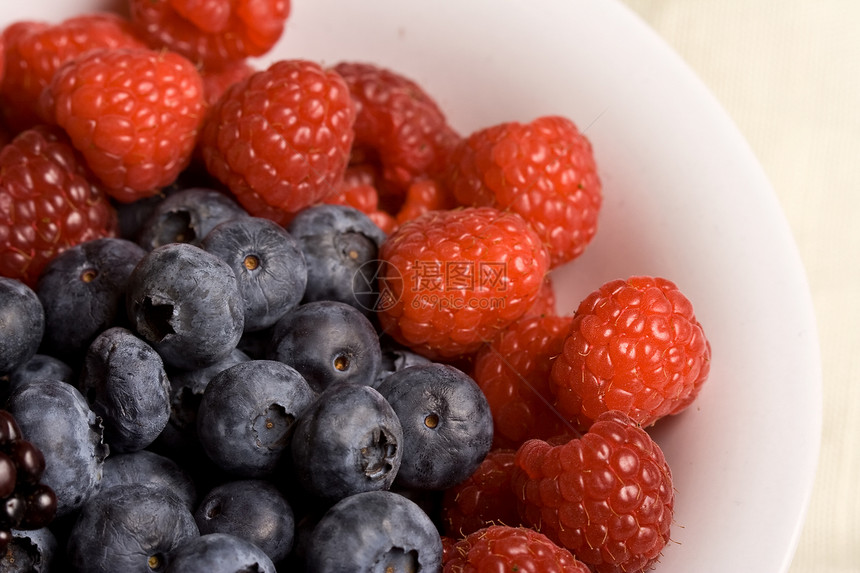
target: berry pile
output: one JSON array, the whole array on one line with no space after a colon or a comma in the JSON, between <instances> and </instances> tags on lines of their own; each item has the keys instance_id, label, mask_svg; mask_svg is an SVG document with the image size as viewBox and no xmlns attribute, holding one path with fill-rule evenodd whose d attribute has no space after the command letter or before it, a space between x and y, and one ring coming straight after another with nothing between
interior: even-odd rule
<instances>
[{"instance_id":1,"label":"berry pile","mask_svg":"<svg viewBox=\"0 0 860 573\"><path fill-rule=\"evenodd\" d=\"M35 444L25 439L14 417L8 411L0 410L0 552L5 552L12 539L12 529L33 530L45 527L53 520L57 509L57 499L53 489L42 482L45 466L45 459L40 450Z\"/></svg>"},{"instance_id":2,"label":"berry pile","mask_svg":"<svg viewBox=\"0 0 860 573\"><path fill-rule=\"evenodd\" d=\"M556 115L502 123L461 135L426 89L403 73L366 62L321 63L287 58L257 70L250 59L269 52L284 32L290 0L128 0L126 14L85 14L60 22L15 22L3 29L0 64L0 119L5 137L0 153L0 398L0 557L67 566L73 571L497 571L635 573L653 568L670 539L675 494L670 466L647 429L693 404L709 374L710 345L688 299L664 277L630 276L597 285L570 316L556 313L552 269L576 262L597 233L603 190L592 144L570 119Z\"/></svg>"}]
</instances>

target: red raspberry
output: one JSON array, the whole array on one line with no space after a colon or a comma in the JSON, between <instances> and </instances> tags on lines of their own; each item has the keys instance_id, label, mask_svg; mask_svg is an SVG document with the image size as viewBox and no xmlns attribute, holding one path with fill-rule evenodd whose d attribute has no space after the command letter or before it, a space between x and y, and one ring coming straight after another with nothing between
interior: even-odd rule
<instances>
[{"instance_id":1,"label":"red raspberry","mask_svg":"<svg viewBox=\"0 0 860 573\"><path fill-rule=\"evenodd\" d=\"M205 68L218 68L248 57L262 56L270 50L282 36L291 8L290 0L129 0L131 19L137 32L151 48L173 50Z\"/></svg>"},{"instance_id":2,"label":"red raspberry","mask_svg":"<svg viewBox=\"0 0 860 573\"><path fill-rule=\"evenodd\" d=\"M202 131L200 144L203 158L209 172L227 186L245 208L254 216L268 218L285 225L294 213L321 200L338 189L344 176L354 135L353 128L355 111L346 85L339 75L313 62L300 60L282 60L230 87L208 115Z\"/></svg>"},{"instance_id":3,"label":"red raspberry","mask_svg":"<svg viewBox=\"0 0 860 573\"><path fill-rule=\"evenodd\" d=\"M553 365L550 387L559 410L584 429L604 411L621 410L643 426L649 426L664 416L679 413L695 399L708 375L710 366L710 345L688 299L681 293L675 284L665 279L641 276L607 282L583 300L576 311L569 335L565 339L562 352Z\"/></svg>"},{"instance_id":4,"label":"red raspberry","mask_svg":"<svg viewBox=\"0 0 860 573\"><path fill-rule=\"evenodd\" d=\"M512 480L514 492L519 496L520 514L526 524L537 528L591 567L595 573L629 573L645 571L656 562L669 539L674 507L674 493L671 471L660 448L645 431L621 412L607 412L600 416L585 435L561 445L553 446L541 440L529 440L517 450Z\"/></svg>"},{"instance_id":5,"label":"red raspberry","mask_svg":"<svg viewBox=\"0 0 860 573\"><path fill-rule=\"evenodd\" d=\"M536 234L519 215L488 207L429 212L400 226L383 244L380 250L381 266L380 292L384 293L378 315L383 329L397 341L428 357L452 359L470 355L533 305L548 268L548 257Z\"/></svg>"},{"instance_id":6,"label":"red raspberry","mask_svg":"<svg viewBox=\"0 0 860 573\"><path fill-rule=\"evenodd\" d=\"M557 314L557 301L553 283L550 277L547 275L538 297L534 305L524 316L533 317L553 316Z\"/></svg>"},{"instance_id":7,"label":"red raspberry","mask_svg":"<svg viewBox=\"0 0 860 573\"><path fill-rule=\"evenodd\" d=\"M382 210L377 210L367 215L385 234L389 235L396 231L399 226L395 219L388 213Z\"/></svg>"},{"instance_id":8,"label":"red raspberry","mask_svg":"<svg viewBox=\"0 0 860 573\"><path fill-rule=\"evenodd\" d=\"M554 436L570 431L569 422L552 406L553 396L549 388L549 376L552 366L552 360L562 351L562 344L570 329L572 317L550 316L543 317L521 318L506 328L475 355L473 377L486 396L492 412L494 423L494 447L516 448L528 439L536 438L546 440Z\"/></svg>"},{"instance_id":9,"label":"red raspberry","mask_svg":"<svg viewBox=\"0 0 860 573\"><path fill-rule=\"evenodd\" d=\"M117 236L117 218L115 210L102 190L89 180L89 173L62 131L55 127L39 126L21 133L0 152L0 275L17 279L34 287L43 268L54 256L66 249L88 240Z\"/></svg>"},{"instance_id":10,"label":"red raspberry","mask_svg":"<svg viewBox=\"0 0 860 573\"><path fill-rule=\"evenodd\" d=\"M351 186L342 186L340 190L334 194L328 196L323 199L323 203L330 204L350 206L366 214L372 213L378 210L378 194L376 189L372 185L366 184Z\"/></svg>"},{"instance_id":11,"label":"red raspberry","mask_svg":"<svg viewBox=\"0 0 860 573\"><path fill-rule=\"evenodd\" d=\"M577 559L567 550L557 545L544 535L534 530L520 527L494 525L474 532L458 542L444 554L443 573L487 573L506 572L529 573L590 573L588 567Z\"/></svg>"},{"instance_id":12,"label":"red raspberry","mask_svg":"<svg viewBox=\"0 0 860 573\"><path fill-rule=\"evenodd\" d=\"M382 178L386 185L381 191L390 188L398 195L406 191L412 181L441 174L445 167L450 153L460 140L459 135L449 126L443 113L433 98L416 82L396 72L367 63L343 62L334 68L345 79L356 105L355 140L354 155L380 164Z\"/></svg>"},{"instance_id":13,"label":"red raspberry","mask_svg":"<svg viewBox=\"0 0 860 573\"><path fill-rule=\"evenodd\" d=\"M488 205L517 212L532 224L550 251L551 266L555 267L580 255L596 233L599 212L602 202L602 190L590 142L569 119L557 116L545 116L526 124L514 122L500 124L471 133L453 152L447 176L448 184L457 201L464 205Z\"/></svg>"},{"instance_id":14,"label":"red raspberry","mask_svg":"<svg viewBox=\"0 0 860 573\"><path fill-rule=\"evenodd\" d=\"M207 107L210 108L215 105L220 98L227 90L231 86L247 78L256 71L254 67L245 60L241 60L229 64L216 70L206 69L201 70L201 77L203 81L204 97Z\"/></svg>"},{"instance_id":15,"label":"red raspberry","mask_svg":"<svg viewBox=\"0 0 860 573\"><path fill-rule=\"evenodd\" d=\"M0 91L9 108L7 120L14 129L24 129L50 118L39 106L42 91L48 86L57 70L64 64L94 49L143 48L144 44L134 36L129 22L117 15L108 13L91 13L67 19L57 24L25 21L13 23L4 30L4 41L6 45L6 71Z\"/></svg>"},{"instance_id":16,"label":"red raspberry","mask_svg":"<svg viewBox=\"0 0 860 573\"><path fill-rule=\"evenodd\" d=\"M501 524L512 526L520 524L516 497L511 488L511 478L516 451L512 449L494 449L489 452L476 471L468 479L445 491L442 502L442 518L445 534L459 538L490 525Z\"/></svg>"},{"instance_id":17,"label":"red raspberry","mask_svg":"<svg viewBox=\"0 0 860 573\"><path fill-rule=\"evenodd\" d=\"M173 183L190 162L204 110L202 81L198 72L188 60L172 52L157 52L146 49L91 50L90 52L66 64L58 70L43 97L46 109L52 109L57 124L64 128L74 145L83 155L90 169L104 184L108 193L118 201L129 202L156 194L164 187Z\"/></svg>"},{"instance_id":18,"label":"red raspberry","mask_svg":"<svg viewBox=\"0 0 860 573\"><path fill-rule=\"evenodd\" d=\"M455 202L442 185L433 179L424 179L415 181L409 185L403 204L397 213L396 218L399 224L418 217L428 211L449 209L455 207Z\"/></svg>"},{"instance_id":19,"label":"red raspberry","mask_svg":"<svg viewBox=\"0 0 860 573\"><path fill-rule=\"evenodd\" d=\"M0 34L0 89L2 89L2 84L5 74L5 46L6 42L3 34Z\"/></svg>"}]
</instances>

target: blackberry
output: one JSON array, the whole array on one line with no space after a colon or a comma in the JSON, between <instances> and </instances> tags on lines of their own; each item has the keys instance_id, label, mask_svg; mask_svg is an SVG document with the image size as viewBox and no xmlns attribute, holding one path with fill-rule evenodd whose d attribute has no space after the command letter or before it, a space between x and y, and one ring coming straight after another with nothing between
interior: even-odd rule
<instances>
[{"instance_id":1,"label":"blackberry","mask_svg":"<svg viewBox=\"0 0 860 573\"><path fill-rule=\"evenodd\" d=\"M0 410L0 554L5 553L9 543L12 539L12 530L35 530L46 526L54 519L57 509L57 499L52 489L41 482L45 467L45 458L37 446L23 438L21 430L12 414L5 410Z\"/></svg>"}]
</instances>

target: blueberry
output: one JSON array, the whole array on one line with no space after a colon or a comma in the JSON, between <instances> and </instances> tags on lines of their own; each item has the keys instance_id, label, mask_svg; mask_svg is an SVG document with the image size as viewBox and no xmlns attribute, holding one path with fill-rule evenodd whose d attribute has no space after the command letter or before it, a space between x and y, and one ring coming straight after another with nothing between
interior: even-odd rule
<instances>
[{"instance_id":1,"label":"blueberry","mask_svg":"<svg viewBox=\"0 0 860 573\"><path fill-rule=\"evenodd\" d=\"M265 329L256 331L246 331L238 343L237 348L241 350L253 359L266 359L268 355L271 338L274 328L272 326Z\"/></svg>"},{"instance_id":2,"label":"blueberry","mask_svg":"<svg viewBox=\"0 0 860 573\"><path fill-rule=\"evenodd\" d=\"M142 230L155 209L168 195L179 190L171 186L162 189L159 193L127 203L116 201L112 201L117 214L118 232L118 237L137 243Z\"/></svg>"},{"instance_id":3,"label":"blueberry","mask_svg":"<svg viewBox=\"0 0 860 573\"><path fill-rule=\"evenodd\" d=\"M380 366L381 354L378 336L371 322L360 312L350 305L334 301L317 301L303 304L285 315L274 325L270 343L269 358L286 363L298 370L316 391L321 391L333 383L342 382L370 385L375 379Z\"/></svg>"},{"instance_id":4,"label":"blueberry","mask_svg":"<svg viewBox=\"0 0 860 573\"><path fill-rule=\"evenodd\" d=\"M168 374L170 382L170 416L166 426L156 441L159 447L175 455L183 455L194 452L199 446L196 428L197 413L205 388L215 375L228 368L240 363L249 361L250 357L237 348L232 351L226 358L206 367L193 370L171 370Z\"/></svg>"},{"instance_id":5,"label":"blueberry","mask_svg":"<svg viewBox=\"0 0 860 573\"><path fill-rule=\"evenodd\" d=\"M161 357L152 347L129 330L122 327L112 327L98 335L86 352L78 386L94 413L103 419L105 440L114 452L127 452L139 450L151 444L167 424L170 412L170 386Z\"/></svg>"},{"instance_id":6,"label":"blueberry","mask_svg":"<svg viewBox=\"0 0 860 573\"><path fill-rule=\"evenodd\" d=\"M147 252L133 242L116 238L101 238L81 243L62 252L49 262L40 276L36 290L45 310L46 329L43 346L44 352L74 363L99 333L111 326L127 324L125 309L125 297L129 276L136 265Z\"/></svg>"},{"instance_id":7,"label":"blueberry","mask_svg":"<svg viewBox=\"0 0 860 573\"><path fill-rule=\"evenodd\" d=\"M294 217L287 229L300 243L308 264L308 282L303 302L327 300L339 301L354 306L366 314L373 314L378 296L376 281L378 269L378 251L386 236L367 215L349 206L321 204L304 209Z\"/></svg>"},{"instance_id":8,"label":"blueberry","mask_svg":"<svg viewBox=\"0 0 860 573\"><path fill-rule=\"evenodd\" d=\"M36 293L21 281L5 277L0 277L0 330L4 334L0 338L0 375L7 374L26 362L36 354L42 341L45 328L45 315L43 307Z\"/></svg>"},{"instance_id":9,"label":"blueberry","mask_svg":"<svg viewBox=\"0 0 860 573\"><path fill-rule=\"evenodd\" d=\"M143 484L163 488L185 503L189 510L193 510L196 506L197 500L197 491L193 480L176 462L169 458L147 450L141 450L129 453L112 454L107 457L104 464L100 489L107 489L115 485L132 484Z\"/></svg>"},{"instance_id":10,"label":"blueberry","mask_svg":"<svg viewBox=\"0 0 860 573\"><path fill-rule=\"evenodd\" d=\"M200 188L190 188L174 192L156 204L141 228L137 241L144 249L149 250L171 243L189 243L197 246L214 227L223 222L249 215L234 199L224 193L212 189Z\"/></svg>"},{"instance_id":11,"label":"blueberry","mask_svg":"<svg viewBox=\"0 0 860 573\"><path fill-rule=\"evenodd\" d=\"M59 553L58 540L50 529L44 527L36 530L13 530L11 542L0 560L0 573L47 573L52 570L56 557Z\"/></svg>"},{"instance_id":12,"label":"blueberry","mask_svg":"<svg viewBox=\"0 0 860 573\"><path fill-rule=\"evenodd\" d=\"M45 380L23 384L14 390L6 404L6 408L16 419L24 437L38 447L45 457L46 468L41 481L53 489L57 498L57 516L61 517L79 508L95 493L102 475L104 461L109 449L103 442L103 430L100 419L92 412L84 398L75 387L65 382Z\"/></svg>"},{"instance_id":13,"label":"blueberry","mask_svg":"<svg viewBox=\"0 0 860 573\"><path fill-rule=\"evenodd\" d=\"M128 314L137 333L159 352L167 365L188 370L203 367L225 359L237 345L244 328L243 305L236 278L231 268L222 260L198 247L184 243L172 243L152 250L137 265L131 275L127 296Z\"/></svg>"},{"instance_id":14,"label":"blueberry","mask_svg":"<svg viewBox=\"0 0 860 573\"><path fill-rule=\"evenodd\" d=\"M297 421L291 445L292 460L297 481L305 490L322 499L337 500L361 492L388 489L393 483L403 456L403 432L396 414L379 392L369 386L340 383L327 388Z\"/></svg>"},{"instance_id":15,"label":"blueberry","mask_svg":"<svg viewBox=\"0 0 860 573\"><path fill-rule=\"evenodd\" d=\"M274 563L279 563L287 557L292 548L295 524L292 509L284 495L271 482L263 480L236 480L226 482L211 489L201 501L194 515L201 534L224 533L245 539L262 549Z\"/></svg>"},{"instance_id":16,"label":"blueberry","mask_svg":"<svg viewBox=\"0 0 860 573\"><path fill-rule=\"evenodd\" d=\"M272 474L288 445L291 428L295 421L316 396L305 380L296 370L281 362L265 360L253 360L232 366L216 375L207 385L200 403L197 418L197 433L203 450L219 467L237 476L252 478L261 477Z\"/></svg>"},{"instance_id":17,"label":"blueberry","mask_svg":"<svg viewBox=\"0 0 860 573\"><path fill-rule=\"evenodd\" d=\"M188 540L182 544L172 553L165 573L276 573L275 566L263 550L245 539L224 533L210 533Z\"/></svg>"},{"instance_id":18,"label":"blueberry","mask_svg":"<svg viewBox=\"0 0 860 573\"><path fill-rule=\"evenodd\" d=\"M409 488L439 490L448 488L468 478L481 463L492 445L493 427L490 409L486 398L474 380L457 368L440 362L427 365L417 365L406 368L387 377L377 388L397 414L404 431L404 454L397 480L398 485Z\"/></svg>"},{"instance_id":19,"label":"blueberry","mask_svg":"<svg viewBox=\"0 0 860 573\"><path fill-rule=\"evenodd\" d=\"M235 273L244 302L245 331L256 331L269 327L287 312L297 306L303 297L307 281L307 268L303 253L297 241L282 227L268 219L249 217L220 223L203 240L201 247L228 263Z\"/></svg>"},{"instance_id":20,"label":"blueberry","mask_svg":"<svg viewBox=\"0 0 860 573\"><path fill-rule=\"evenodd\" d=\"M76 573L149 573L166 570L168 555L189 539L200 535L192 514L180 499L161 488L139 484L123 484L102 490L83 506L70 530L66 546L68 561Z\"/></svg>"},{"instance_id":21,"label":"blueberry","mask_svg":"<svg viewBox=\"0 0 860 573\"><path fill-rule=\"evenodd\" d=\"M53 356L37 353L29 360L17 368L8 375L8 382L2 385L0 392L0 402L4 402L15 388L30 381L51 380L57 380L75 384L76 378L76 373L67 363Z\"/></svg>"},{"instance_id":22,"label":"blueberry","mask_svg":"<svg viewBox=\"0 0 860 573\"><path fill-rule=\"evenodd\" d=\"M387 377L392 374L413 365L423 365L430 364L431 360L404 347L389 341L381 343L381 363L379 371L375 380L372 385L377 388L382 381Z\"/></svg>"},{"instance_id":23,"label":"blueberry","mask_svg":"<svg viewBox=\"0 0 860 573\"><path fill-rule=\"evenodd\" d=\"M375 491L353 495L338 502L322 518L313 530L307 552L307 573L342 573L362 571L372 573L385 573L389 571L407 571L440 572L442 565L442 543L438 530L428 516L414 503L401 495L387 491Z\"/></svg>"}]
</instances>

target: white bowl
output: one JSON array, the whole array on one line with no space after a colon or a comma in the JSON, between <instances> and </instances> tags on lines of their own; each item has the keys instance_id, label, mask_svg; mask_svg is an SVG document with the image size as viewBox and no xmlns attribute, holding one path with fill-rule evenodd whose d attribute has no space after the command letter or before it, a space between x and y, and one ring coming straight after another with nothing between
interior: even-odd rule
<instances>
[{"instance_id":1,"label":"white bowl","mask_svg":"<svg viewBox=\"0 0 860 573\"><path fill-rule=\"evenodd\" d=\"M763 171L730 119L691 71L649 28L615 0L440 0L431 3L396 0L296 0L283 40L259 65L283 58L307 58L331 65L344 60L376 62L416 79L439 103L461 134L506 120L527 121L543 114L563 114L574 120L593 142L604 185L605 201L597 236L583 256L554 274L561 309L570 312L587 293L608 280L643 273L670 278L691 299L713 347L711 376L693 408L656 426L653 431L673 470L677 492L673 539L656 570L662 573L749 571L785 572L789 567L811 491L818 454L821 426L821 377L815 324L805 274L788 227ZM3 7L0 24L23 18L55 21L88 10L123 4L115 0L30 0Z\"/></svg>"}]
</instances>

